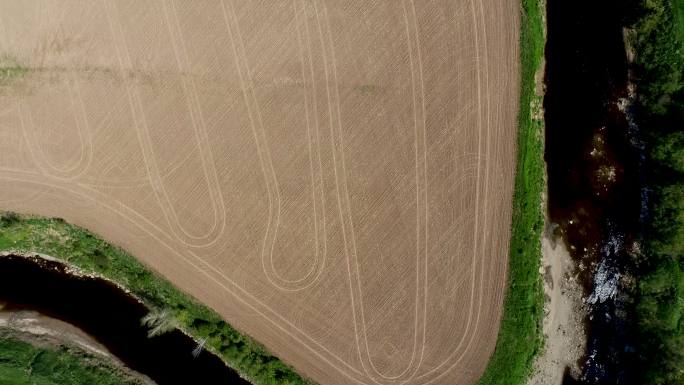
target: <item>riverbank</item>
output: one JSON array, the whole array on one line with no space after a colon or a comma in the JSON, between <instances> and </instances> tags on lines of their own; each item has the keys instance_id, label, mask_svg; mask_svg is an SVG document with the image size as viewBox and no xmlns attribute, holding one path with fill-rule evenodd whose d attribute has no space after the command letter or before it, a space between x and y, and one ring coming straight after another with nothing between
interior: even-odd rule
<instances>
[{"instance_id":1,"label":"riverbank","mask_svg":"<svg viewBox=\"0 0 684 385\"><path fill-rule=\"evenodd\" d=\"M544 307L542 325L544 344L543 348L536 357L532 373L526 385L562 385L565 375L579 376L581 372L579 361L583 357L586 346L586 330L583 324L588 312L584 302L581 285L577 279L577 265L570 255L566 243L563 238L554 233L558 224L551 223L548 217L548 193L545 182L542 204L544 213L544 232L541 241L541 265L538 271L543 280ZM536 80L536 94L543 99L546 89L546 61L544 57L537 73ZM542 6L543 13L544 41L548 40L546 33L547 28L546 1ZM544 121L544 110L540 107L537 120ZM548 178L545 171L544 180ZM546 131L542 126L542 132Z\"/></svg>"},{"instance_id":2,"label":"riverbank","mask_svg":"<svg viewBox=\"0 0 684 385\"><path fill-rule=\"evenodd\" d=\"M147 385L152 383L127 369L113 363L109 360L54 338L18 331L0 327L0 385L53 385L58 384L81 385Z\"/></svg>"},{"instance_id":3,"label":"riverbank","mask_svg":"<svg viewBox=\"0 0 684 385\"><path fill-rule=\"evenodd\" d=\"M90 385L95 382L91 376L84 375L81 371L96 372L102 372L98 380L115 384L127 384L154 385L153 381L141 374L130 369L106 348L91 336L70 324L34 311L29 311L5 309L5 304L0 303L0 342L5 348L5 354L20 349L26 344L30 344L38 355L42 351L53 353L43 357L47 362L52 371L59 371L70 359L69 355L76 357L83 367L70 365L75 379L86 385ZM42 374L36 374L26 365L20 368L14 363L4 361L0 366L0 372L19 371L19 378L27 382L36 381ZM13 384L23 384L17 378L13 378ZM6 376L10 377L6 372L5 376L0 375L0 385ZM59 381L55 379L50 381Z\"/></svg>"},{"instance_id":4,"label":"riverbank","mask_svg":"<svg viewBox=\"0 0 684 385\"><path fill-rule=\"evenodd\" d=\"M553 235L553 226L548 226L542 241L542 250L543 258L540 273L544 278L544 289L546 300L544 310L543 330L545 341L545 345L543 350L536 360L533 373L526 385L562 385L565 376L579 377L581 373L579 362L584 355L586 347L586 333L584 322L588 312L582 293L582 287L577 277L577 267L563 240Z\"/></svg>"},{"instance_id":5,"label":"riverbank","mask_svg":"<svg viewBox=\"0 0 684 385\"><path fill-rule=\"evenodd\" d=\"M535 358L542 348L543 342L541 322L544 301L539 270L541 258L541 234L543 226L542 196L544 188L543 129L542 97L535 83L544 58L544 29L543 2L539 0L521 0L521 31L520 40L521 84L518 119L517 168L513 201L512 227L508 266L508 287L496 347L485 372L478 384L524 384L531 372Z\"/></svg>"},{"instance_id":6,"label":"riverbank","mask_svg":"<svg viewBox=\"0 0 684 385\"><path fill-rule=\"evenodd\" d=\"M49 255L76 267L86 274L90 273L107 278L128 290L150 308L168 311L173 317L184 332L198 340L205 340L205 348L216 354L240 373L242 377L255 384L268 384L281 383L302 384L308 383L287 366L264 350L257 342L233 329L216 314L190 297L176 289L169 283L147 269L131 256L85 230L68 224L61 220L20 216L6 213L0 218L0 250L10 250L22 253L39 253Z\"/></svg>"},{"instance_id":7,"label":"riverbank","mask_svg":"<svg viewBox=\"0 0 684 385\"><path fill-rule=\"evenodd\" d=\"M17 309L10 310L4 309L5 304L0 303L0 330L6 329L22 333L28 336L35 337L35 341L47 341L49 345L57 347L64 344L74 346L80 349L107 359L113 362L119 366L124 366L120 361L108 351L105 347L92 337L70 324L54 318L46 316L35 311L15 310Z\"/></svg>"}]
</instances>

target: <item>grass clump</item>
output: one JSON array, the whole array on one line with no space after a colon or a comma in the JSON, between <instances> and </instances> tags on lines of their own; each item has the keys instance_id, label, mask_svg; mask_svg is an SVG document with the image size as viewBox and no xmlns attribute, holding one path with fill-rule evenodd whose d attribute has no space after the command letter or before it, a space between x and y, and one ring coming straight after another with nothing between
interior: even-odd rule
<instances>
[{"instance_id":1,"label":"grass clump","mask_svg":"<svg viewBox=\"0 0 684 385\"><path fill-rule=\"evenodd\" d=\"M543 226L542 197L544 186L543 137L543 116L538 110L542 98L535 93L535 75L542 63L545 40L543 26L542 4L537 0L522 0L521 35L520 39L521 81L518 121L518 155L513 204L512 227L508 275L508 286L496 348L478 385L509 384L524 384L531 372L534 359L543 346L541 324L543 309L543 291L538 271L541 258L541 234Z\"/></svg>"},{"instance_id":2,"label":"grass clump","mask_svg":"<svg viewBox=\"0 0 684 385\"><path fill-rule=\"evenodd\" d=\"M144 319L152 327L151 334L161 333L171 325L176 325L198 340L205 341L203 347L219 355L244 378L257 385L272 385L279 384L302 385L310 383L288 366L265 350L258 342L234 329L217 314L145 267L131 255L83 229L69 224L60 219L20 217L0 227L0 251L6 250L43 253L59 259L88 273L94 273L114 281L129 290L150 308L166 310L153 312Z\"/></svg>"},{"instance_id":3,"label":"grass clump","mask_svg":"<svg viewBox=\"0 0 684 385\"><path fill-rule=\"evenodd\" d=\"M180 326L177 320L172 313L172 312L166 309L158 310L155 309L151 311L141 319L141 325L149 327L148 334L148 338L159 336L175 329Z\"/></svg>"},{"instance_id":4,"label":"grass clump","mask_svg":"<svg viewBox=\"0 0 684 385\"><path fill-rule=\"evenodd\" d=\"M2 212L4 213L0 213L0 226L8 226L16 222L20 219L20 217L17 213L11 212Z\"/></svg>"}]
</instances>

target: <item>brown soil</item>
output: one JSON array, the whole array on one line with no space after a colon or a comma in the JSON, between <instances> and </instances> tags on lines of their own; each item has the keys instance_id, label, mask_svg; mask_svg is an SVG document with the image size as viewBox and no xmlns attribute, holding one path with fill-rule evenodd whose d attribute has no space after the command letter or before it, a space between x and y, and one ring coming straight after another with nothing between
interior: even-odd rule
<instances>
[{"instance_id":1,"label":"brown soil","mask_svg":"<svg viewBox=\"0 0 684 385\"><path fill-rule=\"evenodd\" d=\"M515 0L272 1L190 0L76 0L23 2L0 0L0 56L29 70L18 78L0 85L0 209L60 217L95 232L123 248L216 311L308 377L325 384L470 384L481 374L495 345L505 285L515 151L518 74L519 1Z\"/></svg>"}]
</instances>

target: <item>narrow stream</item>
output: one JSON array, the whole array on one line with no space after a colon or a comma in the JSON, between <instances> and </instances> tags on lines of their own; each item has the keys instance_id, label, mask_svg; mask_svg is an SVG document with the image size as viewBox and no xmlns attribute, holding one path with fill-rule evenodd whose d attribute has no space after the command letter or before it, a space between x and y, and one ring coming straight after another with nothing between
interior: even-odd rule
<instances>
[{"instance_id":1,"label":"narrow stream","mask_svg":"<svg viewBox=\"0 0 684 385\"><path fill-rule=\"evenodd\" d=\"M565 240L578 267L577 275L584 287L586 301L591 307L587 321L588 339L586 356L581 363L583 377L576 379L566 378L566 384L629 384L634 354L630 338L632 305L629 294L632 258L639 250L638 238L642 203L639 179L640 149L634 143L626 113L621 107L628 96L628 65L623 38L623 25L629 3L621 0L592 1L588 0L548 0L548 37L546 53L546 95L545 99L546 141L545 157L548 169L549 218L558 228L556 235Z\"/></svg>"},{"instance_id":2,"label":"narrow stream","mask_svg":"<svg viewBox=\"0 0 684 385\"><path fill-rule=\"evenodd\" d=\"M147 328L140 325L140 319L149 312L145 306L113 284L101 279L75 276L67 272L64 264L36 258L27 258L16 256L0 257L0 302L7 302L6 310L31 310L72 324L93 337L130 368L147 376L160 385L217 384L249 384L223 363L217 356L204 351L195 358L192 353L197 343L177 329L157 337L147 338Z\"/></svg>"}]
</instances>

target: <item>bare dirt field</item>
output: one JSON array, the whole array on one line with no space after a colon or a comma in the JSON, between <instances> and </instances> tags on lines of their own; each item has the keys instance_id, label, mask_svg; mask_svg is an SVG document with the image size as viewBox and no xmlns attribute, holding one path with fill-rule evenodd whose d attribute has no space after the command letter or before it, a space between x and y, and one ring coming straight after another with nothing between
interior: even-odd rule
<instances>
[{"instance_id":1,"label":"bare dirt field","mask_svg":"<svg viewBox=\"0 0 684 385\"><path fill-rule=\"evenodd\" d=\"M0 82L0 209L64 218L99 234L128 251L256 339L307 377L324 384L471 384L480 376L495 345L505 285L515 153L518 75L519 0L280 0L68 0L0 0L0 64L25 67L26 72Z\"/></svg>"}]
</instances>

